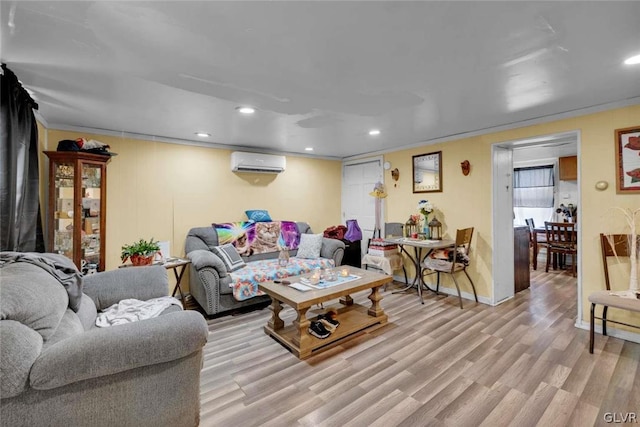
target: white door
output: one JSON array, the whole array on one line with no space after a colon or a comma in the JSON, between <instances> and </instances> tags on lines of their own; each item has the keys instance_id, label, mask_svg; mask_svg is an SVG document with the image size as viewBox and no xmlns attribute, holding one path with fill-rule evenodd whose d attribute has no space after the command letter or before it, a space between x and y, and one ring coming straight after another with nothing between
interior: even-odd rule
<instances>
[{"instance_id":1,"label":"white door","mask_svg":"<svg viewBox=\"0 0 640 427\"><path fill-rule=\"evenodd\" d=\"M346 226L346 221L350 219L356 219L363 233L363 237L362 252L366 251L366 240L372 237L375 226L375 198L368 194L373 191L376 182L382 182L383 174L382 157L371 158L344 162L343 167L342 194L342 221Z\"/></svg>"},{"instance_id":2,"label":"white door","mask_svg":"<svg viewBox=\"0 0 640 427\"><path fill-rule=\"evenodd\" d=\"M512 186L513 180L512 149L495 145L492 147L493 157L493 249L493 290L492 305L497 304L514 296L514 248L513 243L514 239L513 228L513 191Z\"/></svg>"}]
</instances>

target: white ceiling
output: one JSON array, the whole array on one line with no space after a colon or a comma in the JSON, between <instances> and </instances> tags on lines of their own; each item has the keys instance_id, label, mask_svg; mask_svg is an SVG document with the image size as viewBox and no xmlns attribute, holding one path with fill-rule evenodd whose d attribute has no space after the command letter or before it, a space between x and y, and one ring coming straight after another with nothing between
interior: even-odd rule
<instances>
[{"instance_id":1,"label":"white ceiling","mask_svg":"<svg viewBox=\"0 0 640 427\"><path fill-rule=\"evenodd\" d=\"M640 53L640 2L363 2L256 2L186 1L130 2L99 1L65 2L14 2L2 0L0 7L2 35L0 57L32 93L49 128L94 129L246 147L277 152L304 153L304 147L314 147L314 154L339 158L423 144L429 141L541 120L560 114L579 114L585 110L640 103L640 66L623 66L624 58ZM252 116L241 116L234 108L240 105L253 105L259 110ZM206 141L193 135L198 130L212 134ZM367 135L372 127L382 130L378 137Z\"/></svg>"}]
</instances>

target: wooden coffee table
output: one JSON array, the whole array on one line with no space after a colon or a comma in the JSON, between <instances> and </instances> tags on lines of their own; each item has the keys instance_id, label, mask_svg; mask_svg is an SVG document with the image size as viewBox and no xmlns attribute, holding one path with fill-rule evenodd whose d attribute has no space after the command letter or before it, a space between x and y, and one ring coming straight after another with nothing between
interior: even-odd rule
<instances>
[{"instance_id":1,"label":"wooden coffee table","mask_svg":"<svg viewBox=\"0 0 640 427\"><path fill-rule=\"evenodd\" d=\"M382 297L379 291L381 287L393 280L391 276L375 272L349 267L349 273L361 278L324 289L314 289L303 292L279 283L267 282L259 284L259 288L270 296L272 300L271 306L272 316L264 328L265 332L280 342L301 359L305 359L315 353L352 338L359 332L374 330L384 325L387 321L387 317L380 305ZM340 326L328 337L324 339L317 338L309 334L310 321L306 316L307 312L312 306L339 298L340 305L325 307L336 309ZM368 289L372 289L369 298L372 305L368 308L355 303L349 294ZM284 321L279 316L282 309L282 304L287 304L297 312L297 317L292 324L285 327ZM297 282L300 276L286 278L292 283Z\"/></svg>"}]
</instances>

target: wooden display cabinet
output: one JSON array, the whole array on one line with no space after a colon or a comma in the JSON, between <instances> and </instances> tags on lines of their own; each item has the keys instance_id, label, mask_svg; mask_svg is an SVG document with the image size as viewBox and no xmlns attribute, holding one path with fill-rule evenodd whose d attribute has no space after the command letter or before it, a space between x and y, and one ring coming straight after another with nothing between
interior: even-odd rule
<instances>
[{"instance_id":1,"label":"wooden display cabinet","mask_svg":"<svg viewBox=\"0 0 640 427\"><path fill-rule=\"evenodd\" d=\"M47 247L49 251L62 254L70 258L82 272L105 271L106 202L106 167L110 160L111 156L80 152L47 151L43 153L49 158L49 194L47 218Z\"/></svg>"}]
</instances>

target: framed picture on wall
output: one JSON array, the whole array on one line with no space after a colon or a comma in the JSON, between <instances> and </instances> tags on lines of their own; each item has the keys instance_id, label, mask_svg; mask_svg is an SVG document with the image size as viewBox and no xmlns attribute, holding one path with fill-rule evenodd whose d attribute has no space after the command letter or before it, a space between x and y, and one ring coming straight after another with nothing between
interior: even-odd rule
<instances>
[{"instance_id":1,"label":"framed picture on wall","mask_svg":"<svg viewBox=\"0 0 640 427\"><path fill-rule=\"evenodd\" d=\"M442 172L441 168L442 156L442 151L413 156L412 166L413 168L413 193L442 192Z\"/></svg>"},{"instance_id":2,"label":"framed picture on wall","mask_svg":"<svg viewBox=\"0 0 640 427\"><path fill-rule=\"evenodd\" d=\"M616 171L617 193L621 194L634 193L640 193L640 126L628 128L615 130L616 150Z\"/></svg>"}]
</instances>

